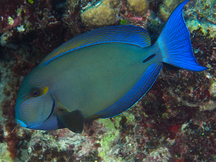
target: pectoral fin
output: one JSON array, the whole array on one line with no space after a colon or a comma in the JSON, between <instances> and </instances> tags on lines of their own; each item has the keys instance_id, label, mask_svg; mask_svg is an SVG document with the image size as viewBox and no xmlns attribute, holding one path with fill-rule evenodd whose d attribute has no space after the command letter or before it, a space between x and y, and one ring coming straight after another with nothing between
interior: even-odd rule
<instances>
[{"instance_id":1,"label":"pectoral fin","mask_svg":"<svg viewBox=\"0 0 216 162\"><path fill-rule=\"evenodd\" d=\"M56 110L56 113L58 117L65 126L66 127L72 131L76 133L81 133L83 131L84 127L84 119L82 113L78 110L77 110L70 112L68 110L59 108L59 109Z\"/></svg>"}]
</instances>

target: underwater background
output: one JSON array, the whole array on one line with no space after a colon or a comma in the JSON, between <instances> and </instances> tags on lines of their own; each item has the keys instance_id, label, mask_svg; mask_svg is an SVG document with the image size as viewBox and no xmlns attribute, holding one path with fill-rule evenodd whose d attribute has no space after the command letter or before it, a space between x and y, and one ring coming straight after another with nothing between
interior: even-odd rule
<instances>
[{"instance_id":1,"label":"underwater background","mask_svg":"<svg viewBox=\"0 0 216 162\"><path fill-rule=\"evenodd\" d=\"M200 65L208 67L208 71L200 72L192 72L185 70L178 70L165 66L150 91L133 107L120 115L110 119L100 119L86 124L82 134L76 134L67 129L63 129L52 131L45 131L33 130L16 126L14 119L14 113L15 103L20 85L29 72L48 54L54 49L68 40L83 33L103 26L131 24L143 27L149 31L153 43L155 42L169 16L175 8L183 0L67 0L0 0L0 113L0 162L20 161L53 162L72 161L97 162L101 161L110 162L147 162L151 161L164 162L169 161L173 162L196 161L216 161L216 0L192 0L187 3L183 12L187 26L191 34L191 40L195 55Z\"/></svg>"}]
</instances>

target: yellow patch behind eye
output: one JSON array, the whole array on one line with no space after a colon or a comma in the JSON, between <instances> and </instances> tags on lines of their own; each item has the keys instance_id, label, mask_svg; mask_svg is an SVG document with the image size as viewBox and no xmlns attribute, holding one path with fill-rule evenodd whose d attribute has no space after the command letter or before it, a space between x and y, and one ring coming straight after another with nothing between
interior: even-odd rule
<instances>
[{"instance_id":1,"label":"yellow patch behind eye","mask_svg":"<svg viewBox=\"0 0 216 162\"><path fill-rule=\"evenodd\" d=\"M45 87L43 90L43 95L46 95L47 91L48 93L49 87Z\"/></svg>"}]
</instances>

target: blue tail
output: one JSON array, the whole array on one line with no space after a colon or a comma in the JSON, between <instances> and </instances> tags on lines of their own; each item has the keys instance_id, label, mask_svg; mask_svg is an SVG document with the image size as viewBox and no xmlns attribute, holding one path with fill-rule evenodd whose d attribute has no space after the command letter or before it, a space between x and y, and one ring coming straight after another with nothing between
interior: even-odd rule
<instances>
[{"instance_id":1,"label":"blue tail","mask_svg":"<svg viewBox=\"0 0 216 162\"><path fill-rule=\"evenodd\" d=\"M182 12L182 10L185 5L189 0L186 0L183 2L174 10L162 31L156 43L157 43L161 51L162 56L163 58L163 62L185 69L192 71L202 71L208 69L205 67L203 67L198 64L196 59L193 53L193 51L190 39L190 34L186 25Z\"/></svg>"}]
</instances>

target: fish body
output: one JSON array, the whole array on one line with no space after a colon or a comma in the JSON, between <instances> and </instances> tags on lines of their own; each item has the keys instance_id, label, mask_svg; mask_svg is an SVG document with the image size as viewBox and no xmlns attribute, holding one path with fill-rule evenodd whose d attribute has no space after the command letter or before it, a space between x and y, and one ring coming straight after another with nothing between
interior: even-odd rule
<instances>
[{"instance_id":1,"label":"fish body","mask_svg":"<svg viewBox=\"0 0 216 162\"><path fill-rule=\"evenodd\" d=\"M88 118L98 112L103 110L116 102L126 94L137 82L148 67L142 63L145 55L145 50L136 46L118 43L113 43L109 44L102 44L86 47L86 48L74 51L49 63L49 66L39 66L37 71L45 77L49 74L48 80L50 84L45 86L49 87L51 93L57 98L60 103L64 103L64 106L72 111L77 109L83 112L84 118ZM157 60L148 61L147 65L150 65ZM138 53L134 58L134 50Z\"/></svg>"},{"instance_id":2,"label":"fish body","mask_svg":"<svg viewBox=\"0 0 216 162\"><path fill-rule=\"evenodd\" d=\"M117 26L102 28L86 33L67 42L56 49L43 59L41 63L26 77L19 90L15 111L16 121L19 125L33 129L50 130L62 128L66 127L75 132L82 132L84 123L99 118L106 118L115 116L128 109L142 97L151 87L154 83L162 68L163 62L182 68L194 71L201 71L207 68L198 65L193 54L188 31L182 15L182 9L188 0L180 4L171 16L156 43L151 46L150 38L147 32L142 28L130 25L126 26ZM169 25L179 21L175 25L181 29L179 31Z\"/></svg>"}]
</instances>

